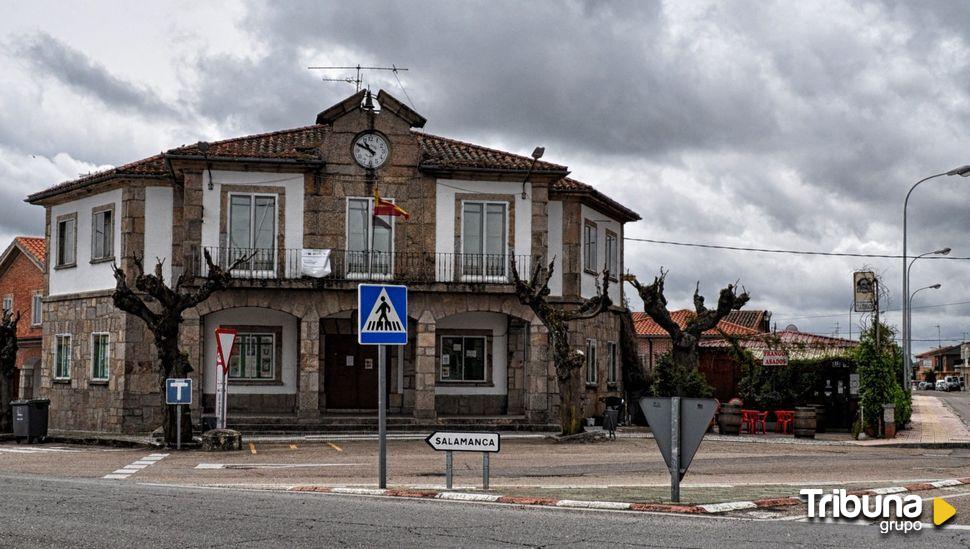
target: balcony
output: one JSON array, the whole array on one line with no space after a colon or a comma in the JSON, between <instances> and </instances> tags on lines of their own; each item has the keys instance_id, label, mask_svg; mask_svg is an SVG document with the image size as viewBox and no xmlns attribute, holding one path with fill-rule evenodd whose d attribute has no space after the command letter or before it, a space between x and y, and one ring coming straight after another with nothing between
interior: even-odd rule
<instances>
[{"instance_id":1,"label":"balcony","mask_svg":"<svg viewBox=\"0 0 970 549\"><path fill-rule=\"evenodd\" d=\"M205 247L217 265L227 268L241 257L246 259L232 271L233 278L243 281L265 281L388 282L411 284L455 283L464 284L511 284L511 267L513 260L520 273L528 273L539 257L507 254L475 254L420 252L400 252L329 250L329 272L322 276L309 277L304 273L303 249L261 249L214 247ZM198 247L191 251L190 268L195 276L203 276L207 271L204 255Z\"/></svg>"}]
</instances>

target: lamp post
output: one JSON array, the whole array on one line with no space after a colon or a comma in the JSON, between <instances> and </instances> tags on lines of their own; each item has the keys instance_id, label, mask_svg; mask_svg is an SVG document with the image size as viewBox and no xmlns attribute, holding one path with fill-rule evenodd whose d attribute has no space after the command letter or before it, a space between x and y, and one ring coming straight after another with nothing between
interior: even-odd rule
<instances>
[{"instance_id":1,"label":"lamp post","mask_svg":"<svg viewBox=\"0 0 970 549\"><path fill-rule=\"evenodd\" d=\"M911 308L912 306L911 299L907 299L903 307L904 308L902 325L903 329L904 376L907 372L912 373L905 367L906 363L911 365L911 332L912 328L911 323ZM912 259L907 266L904 276L907 288L912 267L915 262L919 259L929 255L948 255L952 249L948 247L921 254ZM915 295L915 291L910 295Z\"/></svg>"},{"instance_id":2,"label":"lamp post","mask_svg":"<svg viewBox=\"0 0 970 549\"><path fill-rule=\"evenodd\" d=\"M907 300L907 304L909 309L909 315L911 315L912 303L914 298L918 292L928 289L940 289L942 285L939 283L919 288L911 294ZM904 386L908 389L911 385L912 381L909 379L904 379ZM909 352L909 340L904 340L904 348L905 352ZM904 319L904 327L911 322L911 318ZM909 328L911 331L911 324Z\"/></svg>"},{"instance_id":3,"label":"lamp post","mask_svg":"<svg viewBox=\"0 0 970 549\"><path fill-rule=\"evenodd\" d=\"M912 193L918 186L924 182L937 177L959 175L963 177L970 177L970 165L965 165L949 171L936 174L929 176L918 181L910 188L906 195L904 202L903 214L902 257L903 296L904 318L909 314L909 305L907 297L909 294L909 289L907 251L907 218L908 202ZM906 386L907 392L909 389L909 381L912 376L912 367L910 354L907 348L904 358L904 376L907 381ZM903 322L903 337L904 343L910 340L909 328L906 322Z\"/></svg>"}]
</instances>

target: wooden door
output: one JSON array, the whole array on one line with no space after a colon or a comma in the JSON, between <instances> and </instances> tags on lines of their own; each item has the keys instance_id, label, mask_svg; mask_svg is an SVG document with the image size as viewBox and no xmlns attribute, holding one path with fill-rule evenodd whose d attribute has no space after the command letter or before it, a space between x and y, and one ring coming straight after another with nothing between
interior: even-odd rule
<instances>
[{"instance_id":1,"label":"wooden door","mask_svg":"<svg viewBox=\"0 0 970 549\"><path fill-rule=\"evenodd\" d=\"M324 382L326 397L326 408L337 410L376 410L378 403L378 385L377 346L359 346L355 335L335 335L325 335L325 349Z\"/></svg>"}]
</instances>

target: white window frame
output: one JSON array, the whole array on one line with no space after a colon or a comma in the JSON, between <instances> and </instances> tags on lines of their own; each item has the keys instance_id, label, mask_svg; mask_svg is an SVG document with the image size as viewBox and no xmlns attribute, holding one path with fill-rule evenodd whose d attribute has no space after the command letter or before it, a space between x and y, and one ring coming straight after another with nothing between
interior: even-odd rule
<instances>
[{"instance_id":1,"label":"white window frame","mask_svg":"<svg viewBox=\"0 0 970 549\"><path fill-rule=\"evenodd\" d=\"M487 336L481 335L443 334L439 336L439 343L438 350L440 363L440 357L444 355L444 338L453 338L462 339L463 354L465 349L464 339L479 339L483 341L482 350L483 348L483 370L482 368L483 376L481 379L464 379L444 378L442 374L443 370L439 366L438 373L438 381L448 383L482 384L488 382L490 365L489 360L489 341ZM464 375L464 354L462 355L463 365L462 371ZM446 365L450 368L454 365Z\"/></svg>"},{"instance_id":2,"label":"white window frame","mask_svg":"<svg viewBox=\"0 0 970 549\"><path fill-rule=\"evenodd\" d=\"M510 249L509 248L511 205L508 201L498 200L462 200L460 204L461 212L459 217L460 229L460 239L457 254L459 260L457 264L461 272L461 282L504 282L509 280ZM484 273L485 269L483 261L483 274L466 274L463 263L465 238L464 231L465 225L464 220L466 204L482 204L482 250L480 255L484 258L487 254L484 252L487 229L486 213L488 205L493 204L503 205L505 209L504 224L503 254L504 258L502 266L503 275L492 275Z\"/></svg>"},{"instance_id":3,"label":"white window frame","mask_svg":"<svg viewBox=\"0 0 970 549\"><path fill-rule=\"evenodd\" d=\"M586 338L586 383L589 385L595 385L598 383L597 354L597 340L590 338Z\"/></svg>"},{"instance_id":4,"label":"white window frame","mask_svg":"<svg viewBox=\"0 0 970 549\"><path fill-rule=\"evenodd\" d=\"M12 294L8 294L3 297L2 309L5 311L13 312L14 298Z\"/></svg>"},{"instance_id":5,"label":"white window frame","mask_svg":"<svg viewBox=\"0 0 970 549\"><path fill-rule=\"evenodd\" d=\"M598 244L599 228L596 223L588 219L583 219L582 240L583 270L590 273L598 273L598 268L595 262L598 262ZM592 236L591 241L587 239L588 234ZM591 228L591 231L586 230Z\"/></svg>"},{"instance_id":6,"label":"white window frame","mask_svg":"<svg viewBox=\"0 0 970 549\"><path fill-rule=\"evenodd\" d=\"M54 356L52 374L53 379L59 381L68 381L71 379L72 361L72 335L65 333L55 334ZM66 342L67 351L66 355L66 375L59 375L59 351L63 342Z\"/></svg>"},{"instance_id":7,"label":"white window frame","mask_svg":"<svg viewBox=\"0 0 970 549\"><path fill-rule=\"evenodd\" d=\"M605 262L611 279L617 279L619 275L620 264L619 259L619 238L618 233L606 228L604 240Z\"/></svg>"},{"instance_id":8,"label":"white window frame","mask_svg":"<svg viewBox=\"0 0 970 549\"><path fill-rule=\"evenodd\" d=\"M240 332L237 336L237 342L234 346L234 350L238 348L240 355L240 360L243 360L241 341L242 338L251 337L263 337L267 336L271 337L272 359L272 367L270 377L241 377L243 376L230 377L231 380L242 382L272 382L276 380L277 369L279 365L277 362L277 345L283 343L277 338L277 334L273 332L263 332L253 331L251 332ZM256 370L258 373L260 365L259 363L260 357L257 356ZM243 371L242 365L239 372ZM231 364L229 370L231 373Z\"/></svg>"},{"instance_id":9,"label":"white window frame","mask_svg":"<svg viewBox=\"0 0 970 549\"><path fill-rule=\"evenodd\" d=\"M77 244L78 220L75 212L72 217L65 217L73 214L66 214L64 219L55 220L55 228L56 246L54 250L54 257L55 267L72 267L77 265ZM61 232L61 226L71 223L73 227L72 234L73 232L73 245L70 251L73 257L71 261L65 261L61 250L65 252L68 250L64 247L64 235L68 234L68 231Z\"/></svg>"},{"instance_id":10,"label":"white window frame","mask_svg":"<svg viewBox=\"0 0 970 549\"><path fill-rule=\"evenodd\" d=\"M611 341L607 343L608 358L607 379L607 384L617 384L618 370L617 343Z\"/></svg>"},{"instance_id":11,"label":"white window frame","mask_svg":"<svg viewBox=\"0 0 970 549\"><path fill-rule=\"evenodd\" d=\"M270 277L275 276L278 266L280 250L278 244L281 228L279 222L279 193L228 192L226 203L226 266L233 262L231 241L232 219L232 196L243 196L251 198L250 233L254 228L255 209L256 197L270 197L274 199L273 222L273 254L272 269L250 269L238 267L234 272L250 276L263 277ZM239 248L243 249L258 250L254 245L249 248Z\"/></svg>"},{"instance_id":12,"label":"white window frame","mask_svg":"<svg viewBox=\"0 0 970 549\"><path fill-rule=\"evenodd\" d=\"M114 225L116 221L113 206L96 211L92 211L91 251L90 259L92 262L108 260L114 257ZM96 237L97 233L96 229L99 217L102 217L102 224L104 223L103 219L106 214L110 214L110 226L104 228L104 240L102 244L104 248L101 255L96 255L96 250L95 246L97 241Z\"/></svg>"},{"instance_id":13,"label":"white window frame","mask_svg":"<svg viewBox=\"0 0 970 549\"><path fill-rule=\"evenodd\" d=\"M344 266L345 276L351 280L392 280L394 276L395 264L395 252L396 216L378 216L388 218L390 229L390 252L379 252L389 254L389 263L387 272L381 272L372 268L373 263L372 258L376 251L369 249L373 242L374 218L374 198L363 196L348 196L345 200L345 213L344 217L345 225ZM362 251L356 250L350 251L350 231L349 214L351 201L366 201L369 214L367 231L368 237L367 249ZM367 271L352 271L347 256L355 252L369 252ZM382 197L386 202L395 203L395 198Z\"/></svg>"},{"instance_id":14,"label":"white window frame","mask_svg":"<svg viewBox=\"0 0 970 549\"><path fill-rule=\"evenodd\" d=\"M111 340L110 333L106 332L93 332L90 339L91 343L91 362L90 375L92 381L108 381L110 378L110 348ZM104 376L99 377L96 374L95 368L97 359L97 347L94 341L102 336L107 337L107 345L105 349L104 366Z\"/></svg>"},{"instance_id":15,"label":"white window frame","mask_svg":"<svg viewBox=\"0 0 970 549\"><path fill-rule=\"evenodd\" d=\"M38 326L42 325L43 319L42 313L43 305L43 292L35 292L32 294L31 307L31 322L32 326Z\"/></svg>"}]
</instances>

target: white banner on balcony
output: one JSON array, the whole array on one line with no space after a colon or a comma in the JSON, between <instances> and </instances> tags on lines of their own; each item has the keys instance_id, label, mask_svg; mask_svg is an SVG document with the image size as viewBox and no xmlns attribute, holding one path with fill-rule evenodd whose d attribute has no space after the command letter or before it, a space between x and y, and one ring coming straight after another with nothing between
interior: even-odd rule
<instances>
[{"instance_id":1,"label":"white banner on balcony","mask_svg":"<svg viewBox=\"0 0 970 549\"><path fill-rule=\"evenodd\" d=\"M331 250L327 249L301 249L301 267L302 275L317 278L324 278L332 273L330 258Z\"/></svg>"}]
</instances>

